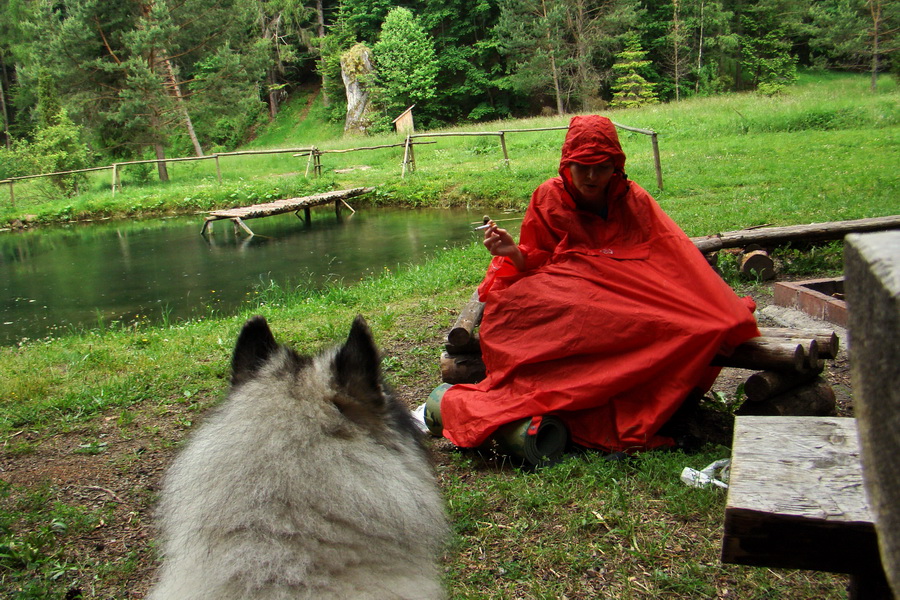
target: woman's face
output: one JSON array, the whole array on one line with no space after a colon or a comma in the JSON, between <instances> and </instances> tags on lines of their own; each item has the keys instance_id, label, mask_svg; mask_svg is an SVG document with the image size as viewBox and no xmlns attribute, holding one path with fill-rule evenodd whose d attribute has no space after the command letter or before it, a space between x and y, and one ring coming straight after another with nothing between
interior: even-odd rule
<instances>
[{"instance_id":1,"label":"woman's face","mask_svg":"<svg viewBox=\"0 0 900 600\"><path fill-rule=\"evenodd\" d=\"M605 194L607 186L614 172L614 166L612 160L608 160L602 163L590 165L572 162L569 166L573 184L587 205L594 207L605 200Z\"/></svg>"}]
</instances>

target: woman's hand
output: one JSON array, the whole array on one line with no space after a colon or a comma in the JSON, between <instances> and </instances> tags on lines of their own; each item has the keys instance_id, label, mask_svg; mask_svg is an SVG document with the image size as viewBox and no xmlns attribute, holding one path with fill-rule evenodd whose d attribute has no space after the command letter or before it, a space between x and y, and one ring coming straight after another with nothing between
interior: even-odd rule
<instances>
[{"instance_id":1,"label":"woman's hand","mask_svg":"<svg viewBox=\"0 0 900 600\"><path fill-rule=\"evenodd\" d=\"M488 221L488 227L485 231L483 244L493 256L504 256L510 258L517 268L521 271L525 271L525 261L524 256L511 235L507 230L497 227L493 220Z\"/></svg>"}]
</instances>

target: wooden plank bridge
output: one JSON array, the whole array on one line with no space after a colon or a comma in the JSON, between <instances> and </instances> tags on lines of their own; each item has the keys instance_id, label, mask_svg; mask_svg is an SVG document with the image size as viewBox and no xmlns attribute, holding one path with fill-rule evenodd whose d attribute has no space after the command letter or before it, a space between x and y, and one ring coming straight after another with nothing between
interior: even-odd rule
<instances>
[{"instance_id":1,"label":"wooden plank bridge","mask_svg":"<svg viewBox=\"0 0 900 600\"><path fill-rule=\"evenodd\" d=\"M272 202L236 208L210 211L203 224L201 235L212 232L212 225L214 221L228 219L232 221L236 231L239 226L247 233L253 237L254 233L244 222L246 220L293 212L300 218L299 211L304 210L304 219L308 225L311 220L310 207L334 203L336 212L339 217L342 205L355 212L345 201L349 198L356 197L374 191L373 187L361 187L343 190L322 193L309 196L284 199Z\"/></svg>"}]
</instances>

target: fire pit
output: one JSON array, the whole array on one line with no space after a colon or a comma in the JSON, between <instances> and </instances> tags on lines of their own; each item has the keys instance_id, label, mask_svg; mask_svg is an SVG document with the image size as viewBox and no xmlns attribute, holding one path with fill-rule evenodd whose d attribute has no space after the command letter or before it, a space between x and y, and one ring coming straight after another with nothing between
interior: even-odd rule
<instances>
[{"instance_id":1,"label":"fire pit","mask_svg":"<svg viewBox=\"0 0 900 600\"><path fill-rule=\"evenodd\" d=\"M824 320L843 327L847 326L848 318L847 307L844 299L844 278L837 278L817 279L794 282L777 282L774 287L774 301L776 305L797 309L815 318Z\"/></svg>"}]
</instances>

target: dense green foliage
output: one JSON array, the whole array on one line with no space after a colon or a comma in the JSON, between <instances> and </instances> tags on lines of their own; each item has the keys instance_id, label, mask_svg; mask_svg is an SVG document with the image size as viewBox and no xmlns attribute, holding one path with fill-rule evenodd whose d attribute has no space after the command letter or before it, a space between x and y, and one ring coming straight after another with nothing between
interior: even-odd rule
<instances>
[{"instance_id":1,"label":"dense green foliage","mask_svg":"<svg viewBox=\"0 0 900 600\"><path fill-rule=\"evenodd\" d=\"M232 149L254 135L262 123L275 118L286 97L309 85L321 88L331 118L342 120L345 100L339 61L341 54L358 42L382 51L376 107L384 124L415 102L417 122L429 127L526 115L602 110L621 88L616 59L633 44L647 52L639 74L662 102L749 88L773 95L794 79L798 66L854 69L878 74L894 68L900 4L883 0L406 0L317 0L0 0L0 141L9 149L15 140L35 141L46 117L64 109L91 151L102 159L147 158ZM20 173L25 167L7 168L8 156L0 164L0 178ZM56 166L73 168L77 161Z\"/></svg>"},{"instance_id":2,"label":"dense green foliage","mask_svg":"<svg viewBox=\"0 0 900 600\"><path fill-rule=\"evenodd\" d=\"M429 102L435 95L435 87L438 69L433 42L409 10L404 8L395 8L390 11L385 19L378 42L373 47L375 62L375 79L373 91L378 105L382 108L382 115L398 115L412 105Z\"/></svg>"}]
</instances>

